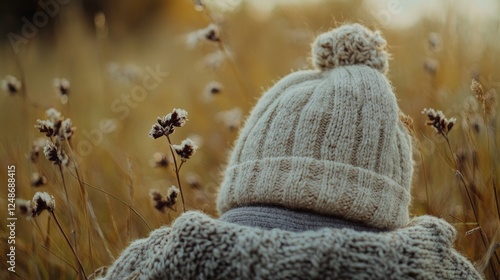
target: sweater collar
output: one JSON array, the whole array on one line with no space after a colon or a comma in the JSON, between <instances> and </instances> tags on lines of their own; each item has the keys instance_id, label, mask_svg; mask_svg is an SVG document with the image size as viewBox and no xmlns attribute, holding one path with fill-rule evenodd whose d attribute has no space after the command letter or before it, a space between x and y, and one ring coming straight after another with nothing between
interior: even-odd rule
<instances>
[{"instance_id":1,"label":"sweater collar","mask_svg":"<svg viewBox=\"0 0 500 280\"><path fill-rule=\"evenodd\" d=\"M268 230L230 223L211 218L202 213L189 211L180 216L170 227L163 227L152 232L148 238L135 241L130 246L109 269L105 279L276 279L482 279L470 262L451 248L456 232L453 227L442 220L426 216L415 218L407 227L385 232L366 232L349 229L331 229L327 228L297 232L275 229Z\"/></svg>"},{"instance_id":2,"label":"sweater collar","mask_svg":"<svg viewBox=\"0 0 500 280\"><path fill-rule=\"evenodd\" d=\"M277 206L257 205L255 206L247 206L234 208L224 213L219 219L222 221L245 226L255 227L267 230L274 229L278 229L296 232L301 232L309 230L317 230L323 228L331 228L340 229L345 228L369 232L379 232L383 230L371 227L358 222L345 220L341 218L332 216L328 216L306 211L296 210Z\"/></svg>"}]
</instances>

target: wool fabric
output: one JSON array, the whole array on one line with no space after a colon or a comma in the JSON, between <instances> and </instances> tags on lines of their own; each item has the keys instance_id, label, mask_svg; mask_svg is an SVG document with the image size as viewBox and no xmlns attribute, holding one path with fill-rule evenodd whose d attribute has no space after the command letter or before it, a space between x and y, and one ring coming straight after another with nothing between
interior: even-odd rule
<instances>
[{"instance_id":1,"label":"wool fabric","mask_svg":"<svg viewBox=\"0 0 500 280\"><path fill-rule=\"evenodd\" d=\"M372 32L357 23L340 27L319 36L313 45L313 60L317 69L295 72L285 77L265 93L252 110L236 142L223 179L217 201L219 214L223 214L230 209L257 204L276 205L294 209L301 209L361 222L367 225L382 229L393 229L406 225L409 221L410 188L413 170L411 139L406 129L399 119L399 109L391 85L384 74L388 66L385 40L376 32Z\"/></svg>"},{"instance_id":2,"label":"wool fabric","mask_svg":"<svg viewBox=\"0 0 500 280\"><path fill-rule=\"evenodd\" d=\"M171 227L163 227L152 232L148 238L135 241L126 249L101 279L218 279L222 280L247 279L419 279L481 279L481 277L467 260L450 247L457 234L453 227L442 220L433 217L423 216L416 218L405 228L383 233L366 232L349 229L323 229L314 231L294 232L277 229L268 230L229 223L213 219L199 212L186 212L175 221Z\"/></svg>"},{"instance_id":3,"label":"wool fabric","mask_svg":"<svg viewBox=\"0 0 500 280\"><path fill-rule=\"evenodd\" d=\"M298 232L309 230L317 230L323 228L348 228L360 231L381 232L378 229L366 226L358 222L347 220L332 216L322 215L315 213L306 211L296 210L273 206L261 205L255 205L253 206L247 206L231 209L218 218L219 220L231 223L271 230L276 228L289 231Z\"/></svg>"}]
</instances>

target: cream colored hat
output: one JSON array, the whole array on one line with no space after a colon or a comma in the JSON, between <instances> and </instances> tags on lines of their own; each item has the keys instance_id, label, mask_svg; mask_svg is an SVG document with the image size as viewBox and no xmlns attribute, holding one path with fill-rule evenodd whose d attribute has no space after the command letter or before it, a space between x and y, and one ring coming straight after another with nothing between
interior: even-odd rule
<instances>
[{"instance_id":1,"label":"cream colored hat","mask_svg":"<svg viewBox=\"0 0 500 280\"><path fill-rule=\"evenodd\" d=\"M356 221L381 229L392 229L404 226L409 222L410 187L413 173L411 139L406 129L399 119L399 109L391 85L385 75L388 68L388 55L385 48L386 42L379 32L373 32L358 24L342 26L320 35L313 44L312 55L316 70L301 71L290 74L273 86L258 102L252 111L236 142L228 164L217 200L220 215L233 208L252 205L275 205L295 209L300 209Z\"/></svg>"}]
</instances>

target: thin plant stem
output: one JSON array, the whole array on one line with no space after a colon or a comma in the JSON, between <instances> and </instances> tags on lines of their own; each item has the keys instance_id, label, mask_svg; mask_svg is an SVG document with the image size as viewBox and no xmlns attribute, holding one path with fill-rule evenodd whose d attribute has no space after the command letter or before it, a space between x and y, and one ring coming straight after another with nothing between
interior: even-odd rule
<instances>
[{"instance_id":1,"label":"thin plant stem","mask_svg":"<svg viewBox=\"0 0 500 280\"><path fill-rule=\"evenodd\" d=\"M473 200L467 187L467 182L466 184L465 179L462 174L458 169L458 163L454 153L451 147L451 145L449 139L445 134L441 132L441 133L445 139L450 152L453 159L454 165L455 173L462 183L465 189L467 196L472 208L475 220L479 223L477 209L476 210L476 205Z\"/></svg>"},{"instance_id":2,"label":"thin plant stem","mask_svg":"<svg viewBox=\"0 0 500 280\"><path fill-rule=\"evenodd\" d=\"M60 260L64 262L70 267L77 273L78 273L78 270L69 262L62 257L57 255L56 253L51 251L49 248L44 245L39 245L43 248Z\"/></svg>"},{"instance_id":3,"label":"thin plant stem","mask_svg":"<svg viewBox=\"0 0 500 280\"><path fill-rule=\"evenodd\" d=\"M466 192L469 202L470 202L474 217L479 227L480 226L479 219L477 211L476 206L472 198L464 178L460 171L458 169L458 163L456 158L451 147L451 145L448 137L442 132L441 131L442 136L446 139L447 145L452 156L454 161L455 166L454 164L455 173L462 183ZM482 242L486 249L488 249L488 243L489 243L488 239L484 234L480 234ZM496 261L500 264L500 260L495 251L494 253ZM490 261L490 266L493 272L495 272L495 270L492 263Z\"/></svg>"},{"instance_id":4,"label":"thin plant stem","mask_svg":"<svg viewBox=\"0 0 500 280\"><path fill-rule=\"evenodd\" d=\"M236 78L239 85L243 92L244 92L243 97L245 101L249 101L249 90L246 82L242 74L233 57L231 56L226 47L223 39L219 38L217 45L220 51L225 55L226 59L228 59L230 63L231 70ZM212 24L215 24L215 22L208 8L209 7L204 6L203 9L204 12L207 17Z\"/></svg>"},{"instance_id":5,"label":"thin plant stem","mask_svg":"<svg viewBox=\"0 0 500 280\"><path fill-rule=\"evenodd\" d=\"M70 153L74 163L74 169L76 174L76 178L79 184L80 190L86 205L84 213L85 215L85 220L87 221L91 220L93 222L94 228L100 237L110 258L113 259L114 257L110 249L107 241L105 238L100 225L99 224L91 201L85 188L84 189L83 181L81 178L80 173L78 169L78 163L75 156L72 148L71 143L68 139L66 139ZM90 226L88 227L89 245L89 250L90 260L92 264L94 260L92 256L92 248L91 237ZM88 218L90 213L90 217L93 219Z\"/></svg>"},{"instance_id":6,"label":"thin plant stem","mask_svg":"<svg viewBox=\"0 0 500 280\"><path fill-rule=\"evenodd\" d=\"M133 176L132 163L130 159L127 159L128 163L129 179L129 193L130 205L134 206L133 205L134 199L134 192L133 183L134 185ZM131 216L132 214L130 208L128 210L128 217L126 223L126 231L127 237L126 235L126 240L130 240L131 222Z\"/></svg>"},{"instance_id":7,"label":"thin plant stem","mask_svg":"<svg viewBox=\"0 0 500 280\"><path fill-rule=\"evenodd\" d=\"M495 181L496 179L495 173L497 164L497 158L490 158L489 160L492 162L490 171L492 175L493 183L493 190L495 198L495 202L499 216L500 218L500 210L498 207L498 199L496 183ZM486 115L486 111L484 109L484 103L483 106L483 119L486 129L487 148L490 155L494 154L496 153L491 153L492 147L489 130L490 125L487 123L488 119ZM500 259L496 251L498 247L493 250L492 253L490 251L492 247L490 246L488 250L488 254L489 254L491 259L491 254L493 254L499 265L500 265ZM498 274L495 272L494 270L495 274ZM498 234L498 229L497 232Z\"/></svg>"},{"instance_id":8,"label":"thin plant stem","mask_svg":"<svg viewBox=\"0 0 500 280\"><path fill-rule=\"evenodd\" d=\"M429 213L431 209L430 196L427 180L427 177L425 167L424 160L421 149L419 147L419 152L422 163L422 167L424 179L424 183L426 192L427 208L427 209Z\"/></svg>"},{"instance_id":9,"label":"thin plant stem","mask_svg":"<svg viewBox=\"0 0 500 280\"><path fill-rule=\"evenodd\" d=\"M230 63L231 69L238 82L240 86L244 92L243 96L246 101L248 101L249 95L249 91L244 78L241 72L234 59L229 53L222 39L218 41L218 46L220 50L221 50L229 61Z\"/></svg>"},{"instance_id":10,"label":"thin plant stem","mask_svg":"<svg viewBox=\"0 0 500 280\"><path fill-rule=\"evenodd\" d=\"M85 272L84 268L80 259L79 258L75 248L72 245L69 239L58 220L54 212L52 211L50 212L53 218L64 237L66 241L71 249L76 259L82 274L81 276L83 276L83 279L87 279L87 276Z\"/></svg>"},{"instance_id":11,"label":"thin plant stem","mask_svg":"<svg viewBox=\"0 0 500 280\"><path fill-rule=\"evenodd\" d=\"M171 141L169 136L167 134L166 136L169 143L169 148L173 158L174 162L175 171L176 177L180 192L181 196L183 212L186 212L185 206L185 202L179 174L180 167L177 164L176 156L175 156ZM182 162L181 165L182 167Z\"/></svg>"},{"instance_id":12,"label":"thin plant stem","mask_svg":"<svg viewBox=\"0 0 500 280\"><path fill-rule=\"evenodd\" d=\"M33 268L34 272L35 270L35 276L36 274L37 278L41 278L41 275L39 266L37 264L36 256L37 254L35 237L33 234L31 237L32 245L32 249L33 255L32 253L31 257Z\"/></svg>"},{"instance_id":13,"label":"thin plant stem","mask_svg":"<svg viewBox=\"0 0 500 280\"><path fill-rule=\"evenodd\" d=\"M25 280L25 278L20 275L15 271L9 273L12 273L18 277L23 280ZM2 262L6 269L9 267L6 262Z\"/></svg>"},{"instance_id":14,"label":"thin plant stem","mask_svg":"<svg viewBox=\"0 0 500 280\"><path fill-rule=\"evenodd\" d=\"M80 188L80 193L82 197L82 200L86 202L86 196L84 188L81 186L79 173L77 167L77 162L74 156L70 141L67 138L65 139L73 161L75 165L75 170L77 175ZM90 263L93 265L92 249L91 236L92 238L91 231L91 227L87 224L86 229L87 227L88 242L88 246L90 259ZM86 207L83 207L83 211L84 219L87 223L89 221L87 209Z\"/></svg>"},{"instance_id":15,"label":"thin plant stem","mask_svg":"<svg viewBox=\"0 0 500 280\"><path fill-rule=\"evenodd\" d=\"M44 238L44 234L42 232L37 220L33 219L31 219L32 223L34 227L32 228L35 228L40 236L41 236L43 240ZM47 233L47 239L49 235Z\"/></svg>"},{"instance_id":16,"label":"thin plant stem","mask_svg":"<svg viewBox=\"0 0 500 280\"><path fill-rule=\"evenodd\" d=\"M93 189L101 192L115 199L121 203L128 207L141 219L148 228L149 230L153 230L144 218L135 208L126 202L115 195L109 192L94 186L86 182L82 181L82 184ZM70 170L70 174L76 178L76 174L75 176Z\"/></svg>"},{"instance_id":17,"label":"thin plant stem","mask_svg":"<svg viewBox=\"0 0 500 280\"><path fill-rule=\"evenodd\" d=\"M51 216L48 216L47 223L47 234L45 240L44 238L44 243L49 249L50 245L50 237L49 239L50 233L50 224Z\"/></svg>"},{"instance_id":18,"label":"thin plant stem","mask_svg":"<svg viewBox=\"0 0 500 280\"><path fill-rule=\"evenodd\" d=\"M497 216L500 220L500 207L498 197L496 183L495 181L496 179L494 175L493 179L492 184L493 182L493 186L495 201L497 213L498 216Z\"/></svg>"},{"instance_id":19,"label":"thin plant stem","mask_svg":"<svg viewBox=\"0 0 500 280\"><path fill-rule=\"evenodd\" d=\"M181 165L180 163L178 170L180 172L181 169L185 161L181 161Z\"/></svg>"},{"instance_id":20,"label":"thin plant stem","mask_svg":"<svg viewBox=\"0 0 500 280\"><path fill-rule=\"evenodd\" d=\"M66 184L62 168L62 164L58 164L59 170L62 180L62 182L64 190L66 203L68 208L69 208L71 224L72 227L71 232L76 232L75 229L76 229L75 224L76 224L74 215L70 202L69 195ZM77 244L76 241L76 235L73 235L73 241L76 249Z\"/></svg>"},{"instance_id":21,"label":"thin plant stem","mask_svg":"<svg viewBox=\"0 0 500 280\"><path fill-rule=\"evenodd\" d=\"M453 159L454 165L453 167L455 171L455 173L462 183L465 189L467 196L472 208L475 220L479 223L478 216L476 208L474 201L473 201L466 183L464 178L460 171L458 169L458 163L454 153L451 147L451 145L449 139L445 133L441 132L442 135L445 139L450 152Z\"/></svg>"},{"instance_id":22,"label":"thin plant stem","mask_svg":"<svg viewBox=\"0 0 500 280\"><path fill-rule=\"evenodd\" d=\"M476 223L467 223L463 221L463 220L456 216L451 213L449 213L449 216L460 222L463 225L474 225L474 226L478 224Z\"/></svg>"},{"instance_id":23,"label":"thin plant stem","mask_svg":"<svg viewBox=\"0 0 500 280\"><path fill-rule=\"evenodd\" d=\"M51 240L52 244L54 244L54 248L62 255L64 254L62 250L58 245L58 243L54 241L54 239L50 236L48 232L46 232L46 238L50 240ZM34 227L38 230L40 236L43 238L44 234L43 236L42 230L39 227L38 223L36 221L33 223ZM75 270L76 272L77 270L73 267L75 266L71 265ZM33 235L33 241L35 237ZM51 217L51 215L47 216L50 217ZM46 246L42 244L42 246ZM32 220L34 220L33 218Z\"/></svg>"}]
</instances>

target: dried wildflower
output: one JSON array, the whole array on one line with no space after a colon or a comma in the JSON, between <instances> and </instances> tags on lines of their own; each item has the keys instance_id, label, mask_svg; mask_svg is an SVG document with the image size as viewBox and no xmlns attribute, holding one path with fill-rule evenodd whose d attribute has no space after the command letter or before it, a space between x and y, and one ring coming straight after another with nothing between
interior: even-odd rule
<instances>
[{"instance_id":1,"label":"dried wildflower","mask_svg":"<svg viewBox=\"0 0 500 280\"><path fill-rule=\"evenodd\" d=\"M142 68L134 64L130 63L123 66L119 65L121 64L114 62L108 63L108 72L113 79L121 83L125 84L129 84L140 80L144 76Z\"/></svg>"},{"instance_id":2,"label":"dried wildflower","mask_svg":"<svg viewBox=\"0 0 500 280\"><path fill-rule=\"evenodd\" d=\"M45 156L49 161L53 161L57 164L56 162L58 162L58 150L54 143L50 141L47 141L46 146L45 146L43 151Z\"/></svg>"},{"instance_id":3,"label":"dried wildflower","mask_svg":"<svg viewBox=\"0 0 500 280\"><path fill-rule=\"evenodd\" d=\"M66 153L62 150L60 150L59 156L59 160L62 166L68 166L69 164L69 158Z\"/></svg>"},{"instance_id":4,"label":"dried wildflower","mask_svg":"<svg viewBox=\"0 0 500 280\"><path fill-rule=\"evenodd\" d=\"M440 51L442 48L441 36L437 33L433 32L429 34L428 39L428 46L431 51L436 52Z\"/></svg>"},{"instance_id":5,"label":"dried wildflower","mask_svg":"<svg viewBox=\"0 0 500 280\"><path fill-rule=\"evenodd\" d=\"M184 161L188 160L191 156L195 154L198 147L194 143L191 139L187 138L188 139L183 140L180 145L172 145L172 147L177 154L181 159L183 161Z\"/></svg>"},{"instance_id":6,"label":"dried wildflower","mask_svg":"<svg viewBox=\"0 0 500 280\"><path fill-rule=\"evenodd\" d=\"M37 192L31 201L30 207L31 211L31 217L34 218L38 216L45 210L50 211L48 212L53 212L55 208L55 201L54 197L46 192Z\"/></svg>"},{"instance_id":7,"label":"dried wildflower","mask_svg":"<svg viewBox=\"0 0 500 280\"><path fill-rule=\"evenodd\" d=\"M172 162L165 154L160 152L156 152L153 156L153 166L156 167L162 168L166 167Z\"/></svg>"},{"instance_id":8,"label":"dried wildflower","mask_svg":"<svg viewBox=\"0 0 500 280\"><path fill-rule=\"evenodd\" d=\"M106 22L106 18L105 14L101 11L101 12L96 13L94 17L94 23L96 30L96 34L97 38L102 39L108 37L108 33L109 31L108 26Z\"/></svg>"},{"instance_id":9,"label":"dried wildflower","mask_svg":"<svg viewBox=\"0 0 500 280\"><path fill-rule=\"evenodd\" d=\"M409 133L413 136L415 135L414 131L413 119L408 115L403 114L405 113L399 112L399 116L400 120L407 129Z\"/></svg>"},{"instance_id":10,"label":"dried wildflower","mask_svg":"<svg viewBox=\"0 0 500 280\"><path fill-rule=\"evenodd\" d=\"M476 134L479 134L481 130L483 122L483 121L482 117L478 114L474 114L472 117L467 120L469 123L469 125L473 130Z\"/></svg>"},{"instance_id":11,"label":"dried wildflower","mask_svg":"<svg viewBox=\"0 0 500 280\"><path fill-rule=\"evenodd\" d=\"M17 78L13 76L9 75L8 76L7 75L3 81L2 79L2 85L1 83L2 89L3 91L11 95L13 95L19 92L22 86L21 82L17 80Z\"/></svg>"},{"instance_id":12,"label":"dried wildflower","mask_svg":"<svg viewBox=\"0 0 500 280\"><path fill-rule=\"evenodd\" d=\"M42 120L38 119L37 122L37 123L34 127L38 129L40 133L45 133L46 136L49 137L53 136L55 134L54 127L54 123L48 120Z\"/></svg>"},{"instance_id":13,"label":"dried wildflower","mask_svg":"<svg viewBox=\"0 0 500 280\"><path fill-rule=\"evenodd\" d=\"M197 189L201 188L201 180L200 176L194 173L188 173L185 178L186 181L189 186L193 188Z\"/></svg>"},{"instance_id":14,"label":"dried wildflower","mask_svg":"<svg viewBox=\"0 0 500 280\"><path fill-rule=\"evenodd\" d=\"M203 91L203 95L207 101L211 99L214 95L217 95L221 93L223 89L223 85L220 83L216 81L210 81L205 87Z\"/></svg>"},{"instance_id":15,"label":"dried wildflower","mask_svg":"<svg viewBox=\"0 0 500 280\"><path fill-rule=\"evenodd\" d=\"M211 24L205 28L189 33L186 38L186 43L189 48L192 49L196 47L200 41L219 42L220 42L220 35L219 28L214 23Z\"/></svg>"},{"instance_id":16,"label":"dried wildflower","mask_svg":"<svg viewBox=\"0 0 500 280\"><path fill-rule=\"evenodd\" d=\"M55 165L66 166L68 165L69 161L69 159L65 152L61 149L56 146L52 141L47 141L47 143L43 151L46 158L50 161L52 161Z\"/></svg>"},{"instance_id":17,"label":"dried wildflower","mask_svg":"<svg viewBox=\"0 0 500 280\"><path fill-rule=\"evenodd\" d=\"M186 44L189 49L194 49L198 44L200 40L200 35L198 31L194 31L196 32L191 32L186 35Z\"/></svg>"},{"instance_id":18,"label":"dried wildflower","mask_svg":"<svg viewBox=\"0 0 500 280\"><path fill-rule=\"evenodd\" d=\"M31 202L30 200L20 199L16 199L15 205L16 204L17 211L23 216L27 216L27 217L31 216Z\"/></svg>"},{"instance_id":19,"label":"dried wildflower","mask_svg":"<svg viewBox=\"0 0 500 280\"><path fill-rule=\"evenodd\" d=\"M195 10L200 11L202 11L204 9L204 5L202 1L203 0L194 0L194 3L193 3L195 7Z\"/></svg>"},{"instance_id":20,"label":"dried wildflower","mask_svg":"<svg viewBox=\"0 0 500 280\"><path fill-rule=\"evenodd\" d=\"M70 83L67 79L63 78L55 78L53 82L53 84L56 89L60 95L68 95L70 90Z\"/></svg>"},{"instance_id":21,"label":"dried wildflower","mask_svg":"<svg viewBox=\"0 0 500 280\"><path fill-rule=\"evenodd\" d=\"M47 178L39 173L38 172L34 172L32 175L31 185L34 187L39 187L45 185L47 182Z\"/></svg>"},{"instance_id":22,"label":"dried wildflower","mask_svg":"<svg viewBox=\"0 0 500 280\"><path fill-rule=\"evenodd\" d=\"M76 127L74 127L73 128L71 119L68 118L61 122L61 126L59 130L59 135L61 139L65 139L70 140L74 134Z\"/></svg>"},{"instance_id":23,"label":"dried wildflower","mask_svg":"<svg viewBox=\"0 0 500 280\"><path fill-rule=\"evenodd\" d=\"M483 107L483 111L484 110L485 104L485 97L484 92L482 86L477 80L473 79L472 80L471 87L470 87L476 96L477 99Z\"/></svg>"},{"instance_id":24,"label":"dried wildflower","mask_svg":"<svg viewBox=\"0 0 500 280\"><path fill-rule=\"evenodd\" d=\"M48 120L42 120L38 119L37 123L34 127L38 129L40 132L44 133L48 137L58 136L59 140L71 139L77 127L73 127L71 119L62 117L60 112L52 108L46 111L46 115L48 116Z\"/></svg>"},{"instance_id":25,"label":"dried wildflower","mask_svg":"<svg viewBox=\"0 0 500 280\"><path fill-rule=\"evenodd\" d=\"M60 112L53 108L51 108L46 111L46 114L48 118L47 120L42 120L38 119L35 128L37 128L40 132L45 133L46 137L51 137L56 135L59 133L59 129L61 126L63 119Z\"/></svg>"},{"instance_id":26,"label":"dried wildflower","mask_svg":"<svg viewBox=\"0 0 500 280\"><path fill-rule=\"evenodd\" d=\"M220 33L218 27L214 24L210 24L209 26L204 29L204 37L209 41L215 42L219 42L221 40L220 37Z\"/></svg>"},{"instance_id":27,"label":"dried wildflower","mask_svg":"<svg viewBox=\"0 0 500 280\"><path fill-rule=\"evenodd\" d=\"M67 79L61 78L55 78L53 82L53 84L60 98L62 104L66 104L68 100L68 95L70 91L70 83Z\"/></svg>"},{"instance_id":28,"label":"dried wildflower","mask_svg":"<svg viewBox=\"0 0 500 280\"><path fill-rule=\"evenodd\" d=\"M158 117L157 120L158 123L153 125L149 133L149 136L156 139L164 135L169 135L174 133L176 127L183 127L188 120L188 114L186 110L180 109L173 109L172 112L162 117Z\"/></svg>"},{"instance_id":29,"label":"dried wildflower","mask_svg":"<svg viewBox=\"0 0 500 280\"><path fill-rule=\"evenodd\" d=\"M156 123L157 124L153 124L152 128L150 129L149 136L155 139L159 138L167 134L165 130L161 125Z\"/></svg>"},{"instance_id":30,"label":"dried wildflower","mask_svg":"<svg viewBox=\"0 0 500 280\"><path fill-rule=\"evenodd\" d=\"M39 157L40 151L40 147L34 143L35 144L33 144L28 157L33 163L36 163Z\"/></svg>"},{"instance_id":31,"label":"dried wildflower","mask_svg":"<svg viewBox=\"0 0 500 280\"><path fill-rule=\"evenodd\" d=\"M226 56L225 53L219 50L216 51L211 53L205 56L204 61L205 65L211 69L214 70L218 69L222 64L225 60Z\"/></svg>"},{"instance_id":32,"label":"dried wildflower","mask_svg":"<svg viewBox=\"0 0 500 280\"><path fill-rule=\"evenodd\" d=\"M53 108L49 108L51 109L46 110L46 112L45 112L49 120L54 123L60 120L62 121L61 113L55 109Z\"/></svg>"},{"instance_id":33,"label":"dried wildflower","mask_svg":"<svg viewBox=\"0 0 500 280\"><path fill-rule=\"evenodd\" d=\"M40 153L40 147L42 147L44 146L46 141L45 139L40 137L34 141L33 141L31 149L29 155L26 156L34 163L36 163L38 160Z\"/></svg>"},{"instance_id":34,"label":"dried wildflower","mask_svg":"<svg viewBox=\"0 0 500 280\"><path fill-rule=\"evenodd\" d=\"M435 75L439 66L439 62L437 60L429 58L426 58L424 62L424 70L429 74L433 76Z\"/></svg>"},{"instance_id":35,"label":"dried wildflower","mask_svg":"<svg viewBox=\"0 0 500 280\"><path fill-rule=\"evenodd\" d=\"M425 107L421 113L427 115L429 121L426 122L427 125L434 127L437 132L442 135L443 135L446 139L449 132L453 127L457 119L453 118L452 118L448 120L445 116L442 111L435 111L434 109L430 108L428 109L426 108Z\"/></svg>"},{"instance_id":36,"label":"dried wildflower","mask_svg":"<svg viewBox=\"0 0 500 280\"><path fill-rule=\"evenodd\" d=\"M241 125L242 121L242 110L237 107L230 110L226 111L219 112L216 117L219 121L220 121L231 131L233 131L239 129Z\"/></svg>"},{"instance_id":37,"label":"dried wildflower","mask_svg":"<svg viewBox=\"0 0 500 280\"><path fill-rule=\"evenodd\" d=\"M169 208L172 209L172 207L176 202L176 201L179 191L175 186L171 186L168 190L166 197L162 195L159 190L153 188L150 192L150 196L152 200L153 204L153 205L157 210L161 212L165 212L165 208Z\"/></svg>"},{"instance_id":38,"label":"dried wildflower","mask_svg":"<svg viewBox=\"0 0 500 280\"><path fill-rule=\"evenodd\" d=\"M173 109L173 112L167 115L168 117L170 114L169 120L170 118L170 124L176 127L180 127L184 126L188 119L187 120L188 115L187 111L186 111L182 109Z\"/></svg>"}]
</instances>

